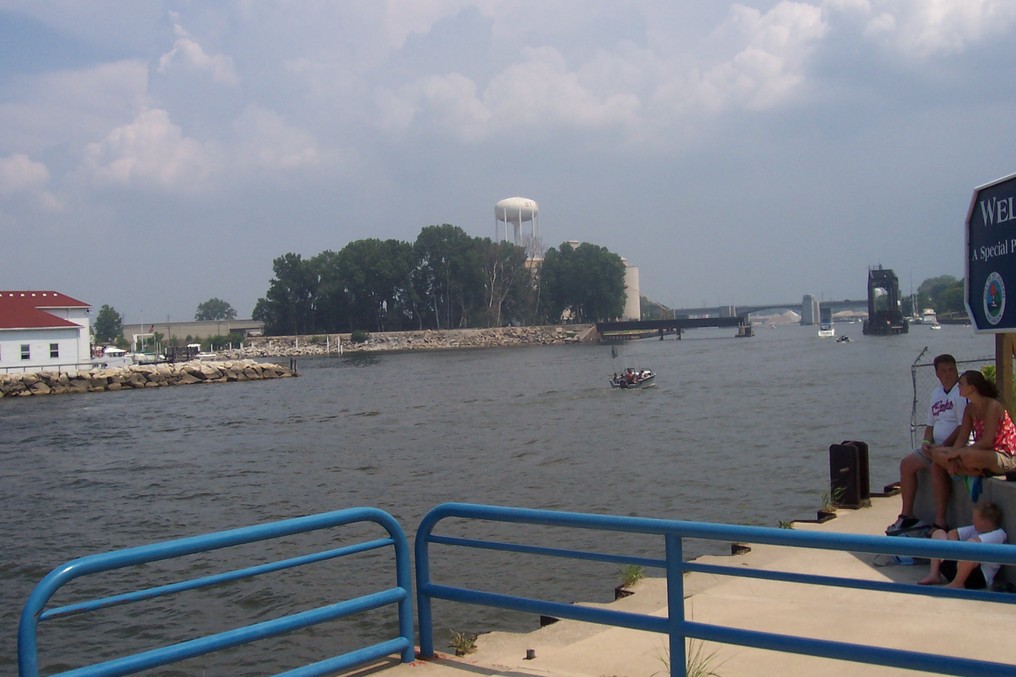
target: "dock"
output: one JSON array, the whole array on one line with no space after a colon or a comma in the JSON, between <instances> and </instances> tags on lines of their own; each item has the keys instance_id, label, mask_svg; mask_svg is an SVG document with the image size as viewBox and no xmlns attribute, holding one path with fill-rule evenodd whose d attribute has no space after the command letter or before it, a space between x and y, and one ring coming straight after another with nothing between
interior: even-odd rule
<instances>
[{"instance_id":1,"label":"dock","mask_svg":"<svg viewBox=\"0 0 1016 677\"><path fill-rule=\"evenodd\" d=\"M724 577L693 572L685 577L687 617L696 621L951 656L967 657L1013 664L1012 674L1016 674L1016 658L1011 627L1013 608L1009 604L783 583L775 581ZM669 675L666 636L569 620L562 620L529 633L494 632L478 635L475 652L460 657L441 652L433 659L399 665L396 657L345 674L358 675L437 677L611 677ZM749 551L724 557L706 556L698 561L781 569L866 580L914 583L928 573L926 564L903 565L890 556L760 545L752 545ZM784 677L914 675L914 671L692 640L686 652L706 659L704 673L733 677L774 674ZM793 529L872 535L882 534L899 512L899 496L872 497L871 507L856 510L838 509L836 518L825 522L794 522ZM612 609L666 616L666 584L663 578L645 578L635 586L635 594L609 604Z\"/></svg>"}]
</instances>

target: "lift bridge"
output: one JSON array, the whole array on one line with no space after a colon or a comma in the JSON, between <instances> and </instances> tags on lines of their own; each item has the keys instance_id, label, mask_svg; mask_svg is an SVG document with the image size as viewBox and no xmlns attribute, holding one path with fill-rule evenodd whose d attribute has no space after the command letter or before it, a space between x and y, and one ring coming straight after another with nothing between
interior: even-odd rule
<instances>
[{"instance_id":1,"label":"lift bridge","mask_svg":"<svg viewBox=\"0 0 1016 677\"><path fill-rule=\"evenodd\" d=\"M752 328L749 315L760 311L781 309L794 310L803 308L801 302L742 306L722 306L679 309L674 311L675 317L669 319L598 322L596 326L601 340L605 342L622 341L629 338L643 338L656 334L661 340L668 335L673 335L679 339L684 330L711 327L727 327L736 328L736 337L752 337ZM823 310L827 308L834 312L844 310L864 310L868 308L868 302L864 300L842 300L821 302Z\"/></svg>"}]
</instances>

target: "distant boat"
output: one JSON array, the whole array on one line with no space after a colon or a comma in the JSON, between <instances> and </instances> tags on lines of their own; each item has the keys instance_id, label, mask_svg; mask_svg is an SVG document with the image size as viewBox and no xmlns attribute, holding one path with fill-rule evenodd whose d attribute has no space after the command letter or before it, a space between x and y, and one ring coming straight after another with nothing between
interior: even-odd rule
<instances>
[{"instance_id":1,"label":"distant boat","mask_svg":"<svg viewBox=\"0 0 1016 677\"><path fill-rule=\"evenodd\" d=\"M820 308L820 323L818 332L818 336L823 338L835 336L835 332L831 310L831 308Z\"/></svg>"},{"instance_id":2,"label":"distant boat","mask_svg":"<svg viewBox=\"0 0 1016 677\"><path fill-rule=\"evenodd\" d=\"M931 325L933 326L939 324L937 318L936 311L931 308L925 308L918 319L914 318L913 323Z\"/></svg>"},{"instance_id":3,"label":"distant boat","mask_svg":"<svg viewBox=\"0 0 1016 677\"><path fill-rule=\"evenodd\" d=\"M647 387L654 384L655 373L648 369L636 369L628 368L620 374L615 374L609 381L611 388L624 389L631 389Z\"/></svg>"}]
</instances>

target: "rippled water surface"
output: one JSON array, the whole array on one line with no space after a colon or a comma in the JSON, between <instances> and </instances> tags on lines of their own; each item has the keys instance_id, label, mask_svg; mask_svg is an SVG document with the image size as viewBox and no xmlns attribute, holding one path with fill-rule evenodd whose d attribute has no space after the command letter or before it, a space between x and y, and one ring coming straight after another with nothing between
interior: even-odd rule
<instances>
[{"instance_id":1,"label":"rippled water surface","mask_svg":"<svg viewBox=\"0 0 1016 677\"><path fill-rule=\"evenodd\" d=\"M993 354L994 340L963 327L917 328L901 337L861 337L859 324L836 326L854 340L838 345L807 327L761 328L753 339L731 339L728 330L700 330L679 341L643 341L621 346L616 360L604 345L521 348L302 360L298 379L0 401L0 466L2 470L0 541L0 674L16 671L16 619L33 585L57 564L85 554L345 507L368 505L387 510L411 536L426 511L444 500L773 526L780 520L812 516L828 483L828 445L850 438L869 442L873 491L895 479L897 459L909 444L910 364L923 347L969 359ZM375 581L391 584L375 557L353 564L322 566L273 581L240 584L181 606L159 602L138 610L111 610L97 619L69 621L48 641L49 624L42 624L41 645L48 667L74 665L84 656L108 656L112 646L152 646L254 617L260 620L314 605L321 597L350 596ZM194 661L166 674L266 674L328 656L335 645L356 647L361 638L394 631L391 615L379 612L217 658ZM562 601L606 599L617 579L612 569L477 556L450 567L447 574L468 581L517 583ZM440 605L434 610L437 627L474 631L497 627L532 629L532 618ZM625 366L650 367L659 374L654 388L636 391L610 391L606 378ZM214 569L215 558L148 567L149 574L169 580L178 568ZM109 595L121 584L103 578L82 588ZM621 538L618 545L659 555L654 545ZM563 545L586 545L590 535L555 535Z\"/></svg>"}]
</instances>

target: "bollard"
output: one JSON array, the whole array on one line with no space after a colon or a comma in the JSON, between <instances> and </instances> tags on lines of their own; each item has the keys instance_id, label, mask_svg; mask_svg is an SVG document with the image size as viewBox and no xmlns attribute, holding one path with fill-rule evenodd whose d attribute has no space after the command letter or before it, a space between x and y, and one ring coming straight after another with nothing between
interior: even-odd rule
<instances>
[{"instance_id":1,"label":"bollard","mask_svg":"<svg viewBox=\"0 0 1016 677\"><path fill-rule=\"evenodd\" d=\"M870 506L870 483L868 453L868 446L865 442L855 441L845 441L840 444L832 444L829 449L830 471L830 489L833 500L837 507L857 509Z\"/></svg>"}]
</instances>

